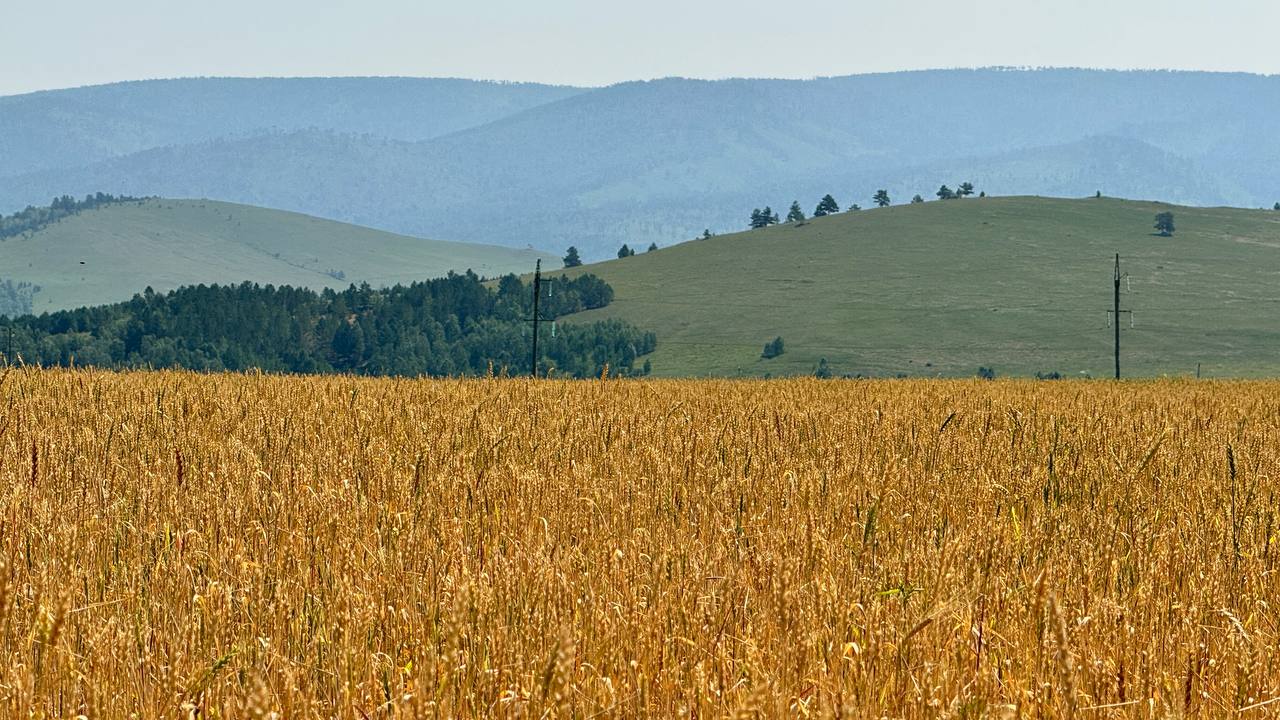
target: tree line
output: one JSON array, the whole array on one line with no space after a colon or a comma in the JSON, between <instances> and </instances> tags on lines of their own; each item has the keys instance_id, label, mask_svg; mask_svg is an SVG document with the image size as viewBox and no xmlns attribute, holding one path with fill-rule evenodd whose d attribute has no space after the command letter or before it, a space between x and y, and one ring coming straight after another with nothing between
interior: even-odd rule
<instances>
[{"instance_id":1,"label":"tree line","mask_svg":"<svg viewBox=\"0 0 1280 720\"><path fill-rule=\"evenodd\" d=\"M129 196L117 196L100 192L92 195L87 195L84 200L76 200L73 196L65 195L53 199L50 205L46 207L29 206L25 209L8 216L0 215L0 239L12 237L28 232L33 232L67 217L88 209L92 209L116 203L137 202L143 199Z\"/></svg>"},{"instance_id":2,"label":"tree line","mask_svg":"<svg viewBox=\"0 0 1280 720\"><path fill-rule=\"evenodd\" d=\"M748 223L749 229L759 229L779 224L785 221L769 205L762 208L756 208L752 210ZM967 181L958 185L955 191L945 184L934 194L941 200L961 199L975 194L975 186ZM819 201L812 214L816 218L840 213L840 205L832 194L826 194ZM799 201L793 201L785 218L786 223L802 222L808 219ZM887 207L893 203L887 189L878 189L872 197L872 202L878 207ZM911 199L911 204L924 203L924 198L918 194ZM845 211L854 212L863 209L857 204L851 204ZM704 237L710 237L710 230L704 232ZM985 191L978 195L986 198Z\"/></svg>"},{"instance_id":3,"label":"tree line","mask_svg":"<svg viewBox=\"0 0 1280 720\"><path fill-rule=\"evenodd\" d=\"M188 286L165 294L148 289L127 302L12 319L12 360L58 366L87 365L109 368L181 368L204 371L261 369L270 372L313 373L343 372L372 375L419 376L479 375L491 371L526 375L530 370L532 300L529 287L514 275L504 276L492 287L472 272L378 290L365 284L340 291L253 284ZM644 372L634 366L638 358L655 350L656 336L619 321L609 320L586 324L543 323L539 344L539 372L576 377L597 376L608 366L610 374L624 375ZM553 279L540 303L539 316L548 321L587 309L603 307L612 302L613 289L594 275ZM7 337L0 334L0 349L7 349Z\"/></svg>"},{"instance_id":4,"label":"tree line","mask_svg":"<svg viewBox=\"0 0 1280 720\"><path fill-rule=\"evenodd\" d=\"M752 209L748 225L749 229L759 229L782 223L784 219L770 206ZM959 184L955 190L944 184L935 195L941 200L963 199L975 193L974 185L967 181ZM837 214L842 211L840 205L833 195L828 193L819 200L812 214L814 218ZM785 218L785 222L790 223L804 222L808 219L799 201L793 201ZM583 262L576 246L570 246L562 259L564 267L569 268L581 266ZM879 189L872 195L872 202L878 207L887 207L893 203L887 189ZM636 255L636 250L624 243L617 252L617 258L622 259ZM854 202L844 211L851 212L861 211L862 207ZM911 199L911 204L924 203L924 198L918 194ZM707 239L714 236L710 229L705 229L700 239ZM651 244L646 252L658 250L657 244ZM986 197L986 192L980 192L979 197Z\"/></svg>"}]
</instances>

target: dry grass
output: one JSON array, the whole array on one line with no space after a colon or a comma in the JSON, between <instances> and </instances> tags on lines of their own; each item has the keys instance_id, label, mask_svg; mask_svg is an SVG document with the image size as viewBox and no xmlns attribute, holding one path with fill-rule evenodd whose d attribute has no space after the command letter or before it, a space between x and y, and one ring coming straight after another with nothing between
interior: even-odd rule
<instances>
[{"instance_id":1,"label":"dry grass","mask_svg":"<svg viewBox=\"0 0 1280 720\"><path fill-rule=\"evenodd\" d=\"M4 378L0 449L0 716L377 718L395 715L570 717L985 716L1068 717L1265 716L1279 711L1280 637L1274 533L1280 436L1280 383L687 382L405 381L21 370Z\"/></svg>"}]
</instances>

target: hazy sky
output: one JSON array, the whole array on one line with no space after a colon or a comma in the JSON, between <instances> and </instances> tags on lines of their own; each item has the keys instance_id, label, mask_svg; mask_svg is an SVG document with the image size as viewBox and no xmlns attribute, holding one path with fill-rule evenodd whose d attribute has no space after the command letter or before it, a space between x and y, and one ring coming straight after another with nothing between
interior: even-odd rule
<instances>
[{"instance_id":1,"label":"hazy sky","mask_svg":"<svg viewBox=\"0 0 1280 720\"><path fill-rule=\"evenodd\" d=\"M185 76L410 75L522 80L589 85L673 75L710 78L732 76L806 77L904 69L1001 65L1175 68L1280 73L1280 0L861 0L818 2L807 0L255 0L56 0L6 0L0 31L0 94L132 79Z\"/></svg>"}]
</instances>

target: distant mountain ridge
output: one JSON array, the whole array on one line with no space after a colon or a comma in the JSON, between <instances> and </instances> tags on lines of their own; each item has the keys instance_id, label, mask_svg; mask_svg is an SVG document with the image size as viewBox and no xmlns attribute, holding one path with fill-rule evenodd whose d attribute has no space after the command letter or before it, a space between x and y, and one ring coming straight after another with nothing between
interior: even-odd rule
<instances>
[{"instance_id":1,"label":"distant mountain ridge","mask_svg":"<svg viewBox=\"0 0 1280 720\"><path fill-rule=\"evenodd\" d=\"M885 187L898 203L968 179L989 193L1076 196L1103 194L1202 205L1271 206L1280 196L1280 136L1270 130L1280 113L1280 77L1218 73L992 69L931 71L796 80L656 80L589 89L488 85L439 86L421 100L393 102L353 80L347 87L316 81L327 103L296 101L289 108L348 106L348 113L290 115L268 131L247 132L243 122L219 137L207 126L199 138L166 141L145 149L94 158L71 168L2 162L23 172L0 171L0 207L11 210L64 193L98 192L214 198L286 209L410 234L556 250L576 244L588 258L608 257L620 245L672 244L710 229L717 232L741 229L751 208L770 204L777 210L798 199L808 212L823 193L866 207L874 190ZM216 90L226 108L237 91L256 98L272 80L184 88L193 97ZM91 92L75 96L79 106L107 113ZM13 125L5 100L0 97L0 132ZM456 97L488 98L463 113ZM288 86L302 96L311 85ZM258 114L264 123L272 116L267 106Z\"/></svg>"},{"instance_id":2,"label":"distant mountain ridge","mask_svg":"<svg viewBox=\"0 0 1280 720\"><path fill-rule=\"evenodd\" d=\"M411 141L430 139L489 122L501 117L581 92L580 88L456 79L374 77L366 78L200 78L138 81L0 97L0 177L80 165L162 147L277 132L317 129Z\"/></svg>"}]
</instances>

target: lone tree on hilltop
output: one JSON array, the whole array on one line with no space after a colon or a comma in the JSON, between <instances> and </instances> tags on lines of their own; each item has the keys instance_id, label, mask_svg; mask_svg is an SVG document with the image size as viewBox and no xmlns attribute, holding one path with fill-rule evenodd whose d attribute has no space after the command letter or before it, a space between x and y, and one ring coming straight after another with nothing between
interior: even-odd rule
<instances>
[{"instance_id":1,"label":"lone tree on hilltop","mask_svg":"<svg viewBox=\"0 0 1280 720\"><path fill-rule=\"evenodd\" d=\"M860 205L856 204L849 205L848 212L857 212L861 210Z\"/></svg>"},{"instance_id":2,"label":"lone tree on hilltop","mask_svg":"<svg viewBox=\"0 0 1280 720\"><path fill-rule=\"evenodd\" d=\"M879 189L872 198L878 207L888 207L891 203L891 199L886 189Z\"/></svg>"},{"instance_id":3,"label":"lone tree on hilltop","mask_svg":"<svg viewBox=\"0 0 1280 720\"><path fill-rule=\"evenodd\" d=\"M575 246L570 246L567 251L563 259L564 267L569 268L580 266L582 265L578 250Z\"/></svg>"},{"instance_id":4,"label":"lone tree on hilltop","mask_svg":"<svg viewBox=\"0 0 1280 720\"><path fill-rule=\"evenodd\" d=\"M786 218L786 222L791 223L804 221L806 217L797 200L793 202Z\"/></svg>"},{"instance_id":5,"label":"lone tree on hilltop","mask_svg":"<svg viewBox=\"0 0 1280 720\"><path fill-rule=\"evenodd\" d=\"M936 194L937 197L942 200L947 200L954 199L957 197L954 191L951 190L948 186L944 184L939 189Z\"/></svg>"},{"instance_id":6,"label":"lone tree on hilltop","mask_svg":"<svg viewBox=\"0 0 1280 720\"><path fill-rule=\"evenodd\" d=\"M836 201L831 194L827 194L819 202L813 214L814 217L823 217L832 214L838 213L840 209Z\"/></svg>"},{"instance_id":7,"label":"lone tree on hilltop","mask_svg":"<svg viewBox=\"0 0 1280 720\"><path fill-rule=\"evenodd\" d=\"M713 237L713 233L708 229L704 229L704 233L702 234L701 239L705 240Z\"/></svg>"},{"instance_id":8,"label":"lone tree on hilltop","mask_svg":"<svg viewBox=\"0 0 1280 720\"><path fill-rule=\"evenodd\" d=\"M1173 213L1165 211L1156 215L1154 228L1161 237L1169 237L1173 235L1175 231L1174 218Z\"/></svg>"},{"instance_id":9,"label":"lone tree on hilltop","mask_svg":"<svg viewBox=\"0 0 1280 720\"><path fill-rule=\"evenodd\" d=\"M635 255L635 251L628 246L625 242L618 251L617 256L620 259L630 257Z\"/></svg>"},{"instance_id":10,"label":"lone tree on hilltop","mask_svg":"<svg viewBox=\"0 0 1280 720\"><path fill-rule=\"evenodd\" d=\"M1277 211L1280 211L1280 202L1278 202L1274 205L1273 209Z\"/></svg>"},{"instance_id":11,"label":"lone tree on hilltop","mask_svg":"<svg viewBox=\"0 0 1280 720\"><path fill-rule=\"evenodd\" d=\"M925 202L923 196L917 194L912 197L911 204L921 204Z\"/></svg>"},{"instance_id":12,"label":"lone tree on hilltop","mask_svg":"<svg viewBox=\"0 0 1280 720\"><path fill-rule=\"evenodd\" d=\"M970 182L963 182L959 187L956 193L957 197L961 198L973 195L975 191L973 184Z\"/></svg>"},{"instance_id":13,"label":"lone tree on hilltop","mask_svg":"<svg viewBox=\"0 0 1280 720\"><path fill-rule=\"evenodd\" d=\"M771 359L781 355L785 352L783 339L780 336L765 344L761 357L765 359Z\"/></svg>"},{"instance_id":14,"label":"lone tree on hilltop","mask_svg":"<svg viewBox=\"0 0 1280 720\"><path fill-rule=\"evenodd\" d=\"M655 251L659 248L658 247L655 242L651 242L651 243L646 252L651 252Z\"/></svg>"}]
</instances>

